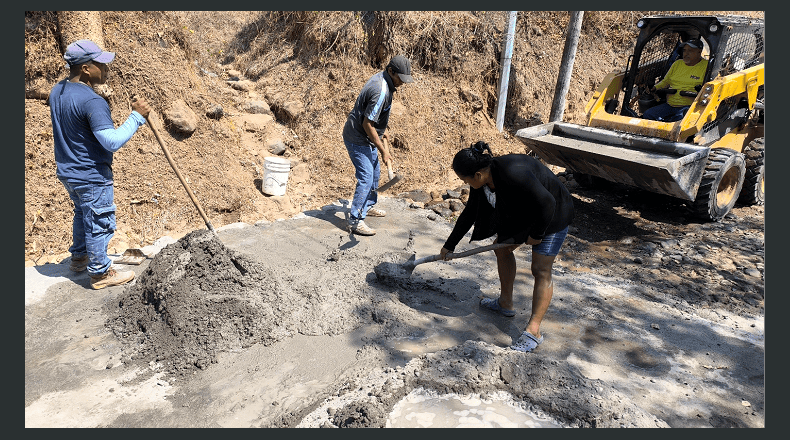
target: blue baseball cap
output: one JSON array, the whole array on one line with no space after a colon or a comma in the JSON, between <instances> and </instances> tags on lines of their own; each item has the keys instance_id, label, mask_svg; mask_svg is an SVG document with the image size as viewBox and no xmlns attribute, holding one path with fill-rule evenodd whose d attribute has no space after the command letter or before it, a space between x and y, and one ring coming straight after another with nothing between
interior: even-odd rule
<instances>
[{"instance_id":1,"label":"blue baseball cap","mask_svg":"<svg viewBox=\"0 0 790 440\"><path fill-rule=\"evenodd\" d=\"M90 40L82 39L70 44L67 48L64 57L69 66L74 66L93 61L105 64L109 63L114 60L115 52L104 52L97 44Z\"/></svg>"}]
</instances>

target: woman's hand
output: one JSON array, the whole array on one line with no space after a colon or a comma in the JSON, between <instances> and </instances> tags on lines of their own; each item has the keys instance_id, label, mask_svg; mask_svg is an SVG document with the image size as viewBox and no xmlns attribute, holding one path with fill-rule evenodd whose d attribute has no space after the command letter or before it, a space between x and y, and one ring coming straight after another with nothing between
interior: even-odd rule
<instances>
[{"instance_id":1,"label":"woman's hand","mask_svg":"<svg viewBox=\"0 0 790 440\"><path fill-rule=\"evenodd\" d=\"M530 236L529 235L526 243L529 245L536 245L541 243L542 241L542 239L536 239Z\"/></svg>"}]
</instances>

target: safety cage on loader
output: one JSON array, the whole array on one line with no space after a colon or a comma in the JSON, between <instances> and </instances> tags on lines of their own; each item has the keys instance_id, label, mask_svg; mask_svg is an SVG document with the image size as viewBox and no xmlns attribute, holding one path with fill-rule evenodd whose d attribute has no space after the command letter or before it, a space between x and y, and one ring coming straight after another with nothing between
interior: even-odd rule
<instances>
[{"instance_id":1,"label":"safety cage on loader","mask_svg":"<svg viewBox=\"0 0 790 440\"><path fill-rule=\"evenodd\" d=\"M710 79L744 70L764 62L764 25L762 21L738 16L706 17L645 17L637 23L640 33L628 62L622 90L626 92L620 114L638 118L649 108L666 100L662 95L657 99L649 93L649 89L662 79L674 62L682 57L682 43L692 38L698 38L704 43L703 58L709 60L703 83L707 83ZM718 110L716 120L707 122L702 129L709 141L715 140L711 133L715 127L723 121L732 118L732 113L744 108L744 103L735 102L734 97L724 101ZM617 101L607 102L609 114ZM761 86L756 99L762 99L764 92ZM697 93L680 93L695 98ZM741 119L746 111L741 111Z\"/></svg>"}]
</instances>

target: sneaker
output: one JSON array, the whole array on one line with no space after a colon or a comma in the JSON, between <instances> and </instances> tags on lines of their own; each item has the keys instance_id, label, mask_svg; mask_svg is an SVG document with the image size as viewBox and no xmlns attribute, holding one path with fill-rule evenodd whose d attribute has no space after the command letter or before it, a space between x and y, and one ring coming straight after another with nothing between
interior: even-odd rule
<instances>
[{"instance_id":1,"label":"sneaker","mask_svg":"<svg viewBox=\"0 0 790 440\"><path fill-rule=\"evenodd\" d=\"M133 271L117 271L111 267L104 273L97 276L91 275L91 287L96 290L112 286L122 285L134 279L135 275Z\"/></svg>"},{"instance_id":2,"label":"sneaker","mask_svg":"<svg viewBox=\"0 0 790 440\"><path fill-rule=\"evenodd\" d=\"M374 217L385 217L386 215L386 211L380 209L374 208L370 208L367 213L367 216Z\"/></svg>"},{"instance_id":3,"label":"sneaker","mask_svg":"<svg viewBox=\"0 0 790 440\"><path fill-rule=\"evenodd\" d=\"M89 256L85 255L81 257L76 257L72 256L70 265L69 269L74 272L80 272L85 271L89 263Z\"/></svg>"},{"instance_id":4,"label":"sneaker","mask_svg":"<svg viewBox=\"0 0 790 440\"><path fill-rule=\"evenodd\" d=\"M364 221L360 220L357 224L350 227L352 233L359 235L366 236L371 236L376 234L375 230L366 225Z\"/></svg>"}]
</instances>

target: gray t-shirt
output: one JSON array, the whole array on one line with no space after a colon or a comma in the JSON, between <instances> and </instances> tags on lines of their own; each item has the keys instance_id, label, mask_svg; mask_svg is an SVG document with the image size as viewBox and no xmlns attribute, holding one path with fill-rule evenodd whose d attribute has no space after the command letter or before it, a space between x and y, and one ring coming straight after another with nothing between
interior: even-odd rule
<instances>
[{"instance_id":1,"label":"gray t-shirt","mask_svg":"<svg viewBox=\"0 0 790 440\"><path fill-rule=\"evenodd\" d=\"M363 87L352 110L349 114L343 130L343 140L356 145L367 145L374 147L373 143L366 134L362 125L363 119L370 119L379 136L383 135L388 123L393 95L395 88L391 78L384 70L372 76Z\"/></svg>"}]
</instances>

